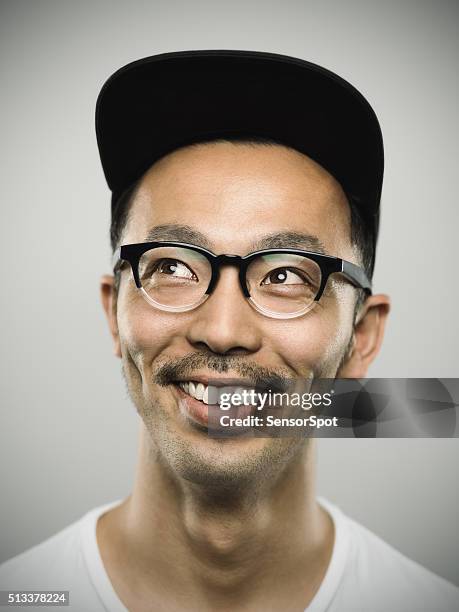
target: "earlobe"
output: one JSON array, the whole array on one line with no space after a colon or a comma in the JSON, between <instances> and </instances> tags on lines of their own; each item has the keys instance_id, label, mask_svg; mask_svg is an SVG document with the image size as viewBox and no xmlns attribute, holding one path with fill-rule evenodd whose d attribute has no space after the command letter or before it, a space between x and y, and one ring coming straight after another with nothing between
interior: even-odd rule
<instances>
[{"instance_id":1,"label":"earlobe","mask_svg":"<svg viewBox=\"0 0 459 612\"><path fill-rule=\"evenodd\" d=\"M118 328L116 309L117 292L115 286L115 278L111 275L102 275L100 284L101 300L106 315L114 345L114 353L116 356L121 358L121 352Z\"/></svg>"},{"instance_id":2,"label":"earlobe","mask_svg":"<svg viewBox=\"0 0 459 612\"><path fill-rule=\"evenodd\" d=\"M369 296L362 306L355 324L354 329L351 347L348 357L338 372L338 377L347 378L365 378L369 367L379 352L381 347L384 335L385 325L390 308L390 299L387 295L381 294Z\"/></svg>"}]
</instances>

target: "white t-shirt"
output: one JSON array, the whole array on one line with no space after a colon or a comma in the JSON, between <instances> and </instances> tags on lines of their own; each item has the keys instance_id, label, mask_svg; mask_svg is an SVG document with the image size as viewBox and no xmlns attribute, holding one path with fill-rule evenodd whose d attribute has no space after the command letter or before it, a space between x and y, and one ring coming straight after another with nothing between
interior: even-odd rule
<instances>
[{"instance_id":1,"label":"white t-shirt","mask_svg":"<svg viewBox=\"0 0 459 612\"><path fill-rule=\"evenodd\" d=\"M332 517L335 528L335 541L331 560L321 586L307 609L308 612L459 612L459 589L405 557L368 530L345 515L335 506L320 498L321 503ZM37 607L33 606L8 608L8 610L18 610L42 612L47 609L68 610L72 612L126 612L126 608L118 597L105 571L96 540L96 520L106 511L120 502L116 501L94 509L77 521L42 543L8 561L0 566L0 590L54 591L59 590L69 591L69 606L65 608Z\"/></svg>"}]
</instances>

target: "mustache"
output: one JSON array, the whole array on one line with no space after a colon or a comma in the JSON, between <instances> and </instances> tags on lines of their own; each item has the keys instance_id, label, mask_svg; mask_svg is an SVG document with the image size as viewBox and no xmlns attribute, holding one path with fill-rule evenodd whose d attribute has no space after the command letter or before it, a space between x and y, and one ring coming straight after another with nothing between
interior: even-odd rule
<instances>
[{"instance_id":1,"label":"mustache","mask_svg":"<svg viewBox=\"0 0 459 612\"><path fill-rule=\"evenodd\" d=\"M201 368L220 374L226 373L230 371L251 384L255 387L268 388L278 391L287 391L291 375L268 368L252 362L245 361L239 357L231 355L209 355L202 353L193 353L175 360L170 360L159 366L153 377L153 381L160 386L166 386L180 379L185 379Z\"/></svg>"}]
</instances>

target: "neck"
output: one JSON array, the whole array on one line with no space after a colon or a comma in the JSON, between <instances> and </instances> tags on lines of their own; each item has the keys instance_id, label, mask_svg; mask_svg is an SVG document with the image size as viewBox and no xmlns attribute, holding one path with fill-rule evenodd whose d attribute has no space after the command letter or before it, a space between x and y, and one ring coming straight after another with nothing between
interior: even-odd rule
<instances>
[{"instance_id":1,"label":"neck","mask_svg":"<svg viewBox=\"0 0 459 612\"><path fill-rule=\"evenodd\" d=\"M314 450L312 444L306 444L296 458L286 466L282 474L262 487L205 487L180 478L170 472L159 459L149 441L148 434L142 431L139 453L139 460L133 492L116 513L120 536L119 544L128 558L134 560L138 571L151 579L161 577L162 584L187 584L191 590L207 591L203 600L211 601L210 594L243 598L245 592L269 591L273 581L285 572L290 578L284 582L286 588L297 575L306 591L309 584L312 596L322 578L331 553L333 535L329 518L316 502L314 490Z\"/></svg>"}]
</instances>

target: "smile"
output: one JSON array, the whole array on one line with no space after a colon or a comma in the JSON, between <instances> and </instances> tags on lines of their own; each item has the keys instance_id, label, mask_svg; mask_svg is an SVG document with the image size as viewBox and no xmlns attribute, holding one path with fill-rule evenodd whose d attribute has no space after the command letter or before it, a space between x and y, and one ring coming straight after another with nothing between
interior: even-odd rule
<instances>
[{"instance_id":1,"label":"smile","mask_svg":"<svg viewBox=\"0 0 459 612\"><path fill-rule=\"evenodd\" d=\"M207 405L220 405L222 398L235 397L240 396L245 398L244 404L254 406L258 404L253 399L256 395L255 387L239 385L229 385L223 386L207 384L193 381L178 381L176 384L188 395L195 399L200 401ZM250 397L252 401L248 401Z\"/></svg>"}]
</instances>

